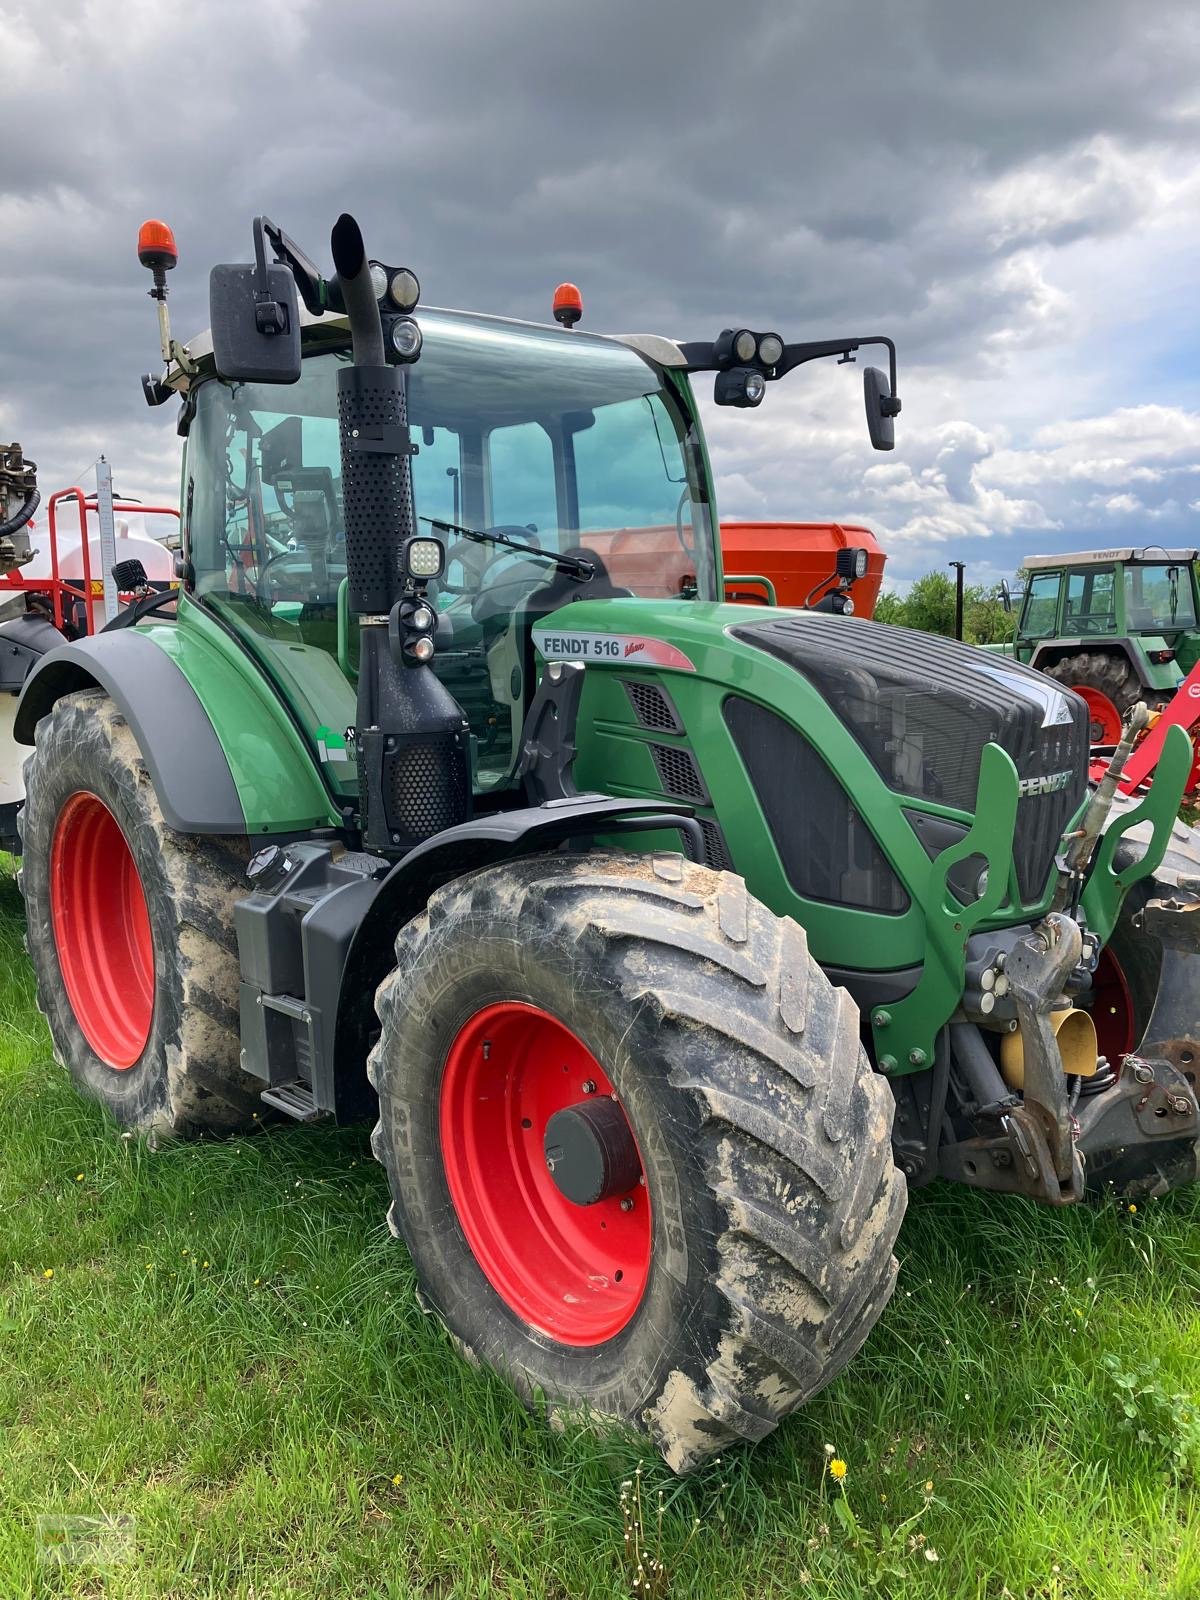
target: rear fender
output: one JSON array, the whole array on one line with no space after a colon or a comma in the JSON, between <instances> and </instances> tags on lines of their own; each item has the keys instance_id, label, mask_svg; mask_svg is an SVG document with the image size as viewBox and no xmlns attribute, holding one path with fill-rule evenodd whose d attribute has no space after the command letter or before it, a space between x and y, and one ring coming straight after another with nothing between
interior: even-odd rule
<instances>
[{"instance_id":1,"label":"rear fender","mask_svg":"<svg viewBox=\"0 0 1200 1600\"><path fill-rule=\"evenodd\" d=\"M1167 649L1166 641L1159 637L1108 636L1092 639L1085 635L1068 639L1060 638L1043 641L1037 645L1029 659L1029 664L1044 672L1066 657L1083 652L1120 655L1129 662L1144 687L1170 695L1178 687L1182 676L1177 661L1158 663L1150 661L1147 651Z\"/></svg>"}]
</instances>

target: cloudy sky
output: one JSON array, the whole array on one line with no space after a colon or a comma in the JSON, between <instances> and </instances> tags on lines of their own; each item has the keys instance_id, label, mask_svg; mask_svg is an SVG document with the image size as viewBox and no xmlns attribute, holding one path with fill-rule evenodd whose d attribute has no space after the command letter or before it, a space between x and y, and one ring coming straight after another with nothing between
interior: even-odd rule
<instances>
[{"instance_id":1,"label":"cloudy sky","mask_svg":"<svg viewBox=\"0 0 1200 1600\"><path fill-rule=\"evenodd\" d=\"M899 343L902 406L894 455L874 455L867 443L857 368L807 368L772 390L759 412L707 411L723 515L868 518L884 538L900 581L960 556L983 581L1011 572L1024 552L1132 541L1200 544L1200 303L1200 7L1168 0L739 0L450 0L343 5L279 0L0 0L0 439L19 438L40 464L43 490L78 480L103 449L124 492L175 495L174 406L147 410L138 374L157 363L155 320L134 248L139 221L156 214L174 225L182 258L170 284L177 333L205 326L208 266L248 256L251 216L265 210L323 261L336 212L354 211L375 254L415 266L429 302L546 319L553 284L568 276L583 287L588 327L702 338L739 321L801 337L884 331Z\"/></svg>"}]
</instances>

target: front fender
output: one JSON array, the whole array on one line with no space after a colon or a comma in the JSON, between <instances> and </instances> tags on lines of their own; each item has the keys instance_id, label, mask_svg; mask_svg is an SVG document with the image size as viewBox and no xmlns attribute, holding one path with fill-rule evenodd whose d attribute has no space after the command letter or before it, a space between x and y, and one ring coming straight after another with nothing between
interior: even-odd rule
<instances>
[{"instance_id":1,"label":"front fender","mask_svg":"<svg viewBox=\"0 0 1200 1600\"><path fill-rule=\"evenodd\" d=\"M112 698L134 733L168 825L182 833L201 834L287 834L340 823L304 743L259 669L233 646L181 621L102 633L49 651L27 679L17 710L14 735L20 743L33 744L37 723L61 696L81 689L100 688Z\"/></svg>"}]
</instances>

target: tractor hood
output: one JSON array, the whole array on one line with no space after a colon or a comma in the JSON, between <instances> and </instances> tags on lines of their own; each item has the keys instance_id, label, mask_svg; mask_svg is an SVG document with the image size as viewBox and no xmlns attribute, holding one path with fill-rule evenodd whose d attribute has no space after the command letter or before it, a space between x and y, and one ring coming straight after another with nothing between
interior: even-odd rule
<instances>
[{"instance_id":1,"label":"tractor hood","mask_svg":"<svg viewBox=\"0 0 1200 1600\"><path fill-rule=\"evenodd\" d=\"M1084 702L1040 673L1014 662L1000 661L960 642L871 622L816 613L785 614L733 630L734 635L786 662L810 681L858 743L891 791L969 813L974 808L983 750L990 741L1005 750L1016 767L1020 784L1015 859L1022 900L1038 900L1064 830L1084 799L1088 777L1088 716Z\"/></svg>"}]
</instances>

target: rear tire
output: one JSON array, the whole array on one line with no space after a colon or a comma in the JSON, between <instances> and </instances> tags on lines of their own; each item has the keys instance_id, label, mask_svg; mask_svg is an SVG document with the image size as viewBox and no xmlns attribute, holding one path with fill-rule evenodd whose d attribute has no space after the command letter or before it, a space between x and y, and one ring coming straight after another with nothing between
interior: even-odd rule
<instances>
[{"instance_id":1,"label":"rear tire","mask_svg":"<svg viewBox=\"0 0 1200 1600\"><path fill-rule=\"evenodd\" d=\"M802 929L753 900L741 879L669 856L597 855L539 858L491 868L442 888L397 938L397 967L377 991L382 1033L368 1069L381 1103L372 1147L390 1176L392 1228L407 1241L424 1294L467 1356L504 1374L526 1402L620 1421L650 1434L673 1470L686 1471L735 1441L760 1439L837 1374L860 1347L891 1295L897 1268L892 1253L907 1195L890 1150L893 1097L861 1051L856 1005L811 961ZM596 1228L597 1266L557 1320L530 1265L544 1235L532 1218L522 1227L515 1198L548 1188L539 1127L518 1114L560 1070L582 1077L582 1050L600 1068L572 1094L611 1090L631 1129L643 1178L627 1191L629 1222L645 1217L644 1258L631 1234L628 1259L645 1281L622 1303L612 1272L614 1232L598 1232L616 1196L563 1212L564 1222ZM493 1163L479 1162L481 1218L457 1211L449 1174L462 1201L461 1175L485 1092L443 1106L444 1084L457 1080L464 1048L490 1064L492 1098L513 1108ZM493 1026L523 1005L553 1024L534 1055ZM509 1257L489 1277L466 1236L485 1237L489 1217L509 1220L489 1241Z\"/></svg>"},{"instance_id":2,"label":"rear tire","mask_svg":"<svg viewBox=\"0 0 1200 1600\"><path fill-rule=\"evenodd\" d=\"M20 881L25 901L28 949L35 970L39 1008L47 1020L56 1053L84 1094L103 1103L124 1128L180 1135L252 1126L260 1104L258 1083L239 1069L239 974L232 904L242 893L247 841L188 837L168 830L133 735L110 699L97 689L65 695L37 725L35 751L25 765L26 801L19 819L24 844ZM102 976L89 976L99 961Z\"/></svg>"},{"instance_id":3,"label":"rear tire","mask_svg":"<svg viewBox=\"0 0 1200 1600\"><path fill-rule=\"evenodd\" d=\"M1141 685L1133 666L1123 654L1104 650L1089 650L1067 656L1045 670L1047 675L1078 693L1088 702L1090 717L1090 741L1093 746L1107 747L1116 744L1120 737L1122 723L1136 702L1144 699L1151 704L1157 704L1162 695Z\"/></svg>"}]
</instances>

